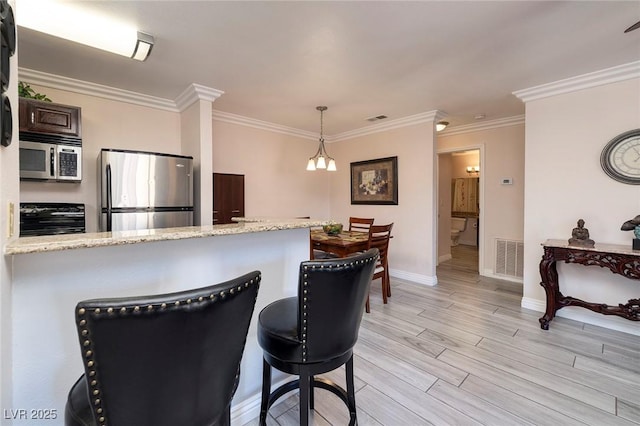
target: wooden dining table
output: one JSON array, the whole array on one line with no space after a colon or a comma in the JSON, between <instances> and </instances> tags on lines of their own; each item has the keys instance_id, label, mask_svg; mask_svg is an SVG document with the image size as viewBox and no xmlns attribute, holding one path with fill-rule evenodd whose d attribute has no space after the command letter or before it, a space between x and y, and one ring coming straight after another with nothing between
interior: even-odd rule
<instances>
[{"instance_id":1,"label":"wooden dining table","mask_svg":"<svg viewBox=\"0 0 640 426\"><path fill-rule=\"evenodd\" d=\"M310 259L314 259L314 249L332 253L340 257L345 257L354 253L366 250L368 245L368 233L364 232L350 231L344 231L336 235L329 235L320 229L310 229Z\"/></svg>"}]
</instances>

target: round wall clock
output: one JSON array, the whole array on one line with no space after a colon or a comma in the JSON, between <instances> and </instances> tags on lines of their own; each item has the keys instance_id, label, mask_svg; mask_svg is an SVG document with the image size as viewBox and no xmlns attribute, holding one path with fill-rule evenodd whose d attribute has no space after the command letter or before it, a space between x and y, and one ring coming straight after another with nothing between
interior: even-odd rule
<instances>
[{"instance_id":1,"label":"round wall clock","mask_svg":"<svg viewBox=\"0 0 640 426\"><path fill-rule=\"evenodd\" d=\"M612 139L604 148L601 154L600 161L604 172L613 179L623 183L635 185L640 185L640 129L635 129L621 134Z\"/></svg>"}]
</instances>

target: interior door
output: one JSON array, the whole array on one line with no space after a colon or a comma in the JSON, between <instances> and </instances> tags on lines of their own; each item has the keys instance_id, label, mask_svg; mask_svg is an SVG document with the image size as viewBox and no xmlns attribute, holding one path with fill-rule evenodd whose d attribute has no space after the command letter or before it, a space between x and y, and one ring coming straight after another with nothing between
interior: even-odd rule
<instances>
[{"instance_id":1,"label":"interior door","mask_svg":"<svg viewBox=\"0 0 640 426\"><path fill-rule=\"evenodd\" d=\"M244 194L244 175L232 174L225 174L213 173L213 224L224 224L233 223L231 217L242 217L245 215Z\"/></svg>"}]
</instances>

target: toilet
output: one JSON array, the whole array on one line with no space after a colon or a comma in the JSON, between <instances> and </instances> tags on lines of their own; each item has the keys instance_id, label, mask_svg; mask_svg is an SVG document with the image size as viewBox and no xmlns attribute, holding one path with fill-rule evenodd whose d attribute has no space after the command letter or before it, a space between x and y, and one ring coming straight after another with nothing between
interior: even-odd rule
<instances>
[{"instance_id":1,"label":"toilet","mask_svg":"<svg viewBox=\"0 0 640 426\"><path fill-rule=\"evenodd\" d=\"M460 233L466 229L467 223L467 218L455 217L451 217L451 246L458 246L458 241L460 237Z\"/></svg>"}]
</instances>

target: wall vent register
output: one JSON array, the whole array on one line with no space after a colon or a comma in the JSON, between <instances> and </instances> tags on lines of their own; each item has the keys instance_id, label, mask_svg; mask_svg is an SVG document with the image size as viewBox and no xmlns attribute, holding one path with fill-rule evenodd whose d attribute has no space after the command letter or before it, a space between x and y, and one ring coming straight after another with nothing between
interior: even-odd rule
<instances>
[{"instance_id":1,"label":"wall vent register","mask_svg":"<svg viewBox=\"0 0 640 426\"><path fill-rule=\"evenodd\" d=\"M524 250L524 245L522 241L509 240L503 239L496 239L495 254L496 263L494 272L498 275L502 275L517 278L523 278Z\"/></svg>"}]
</instances>

